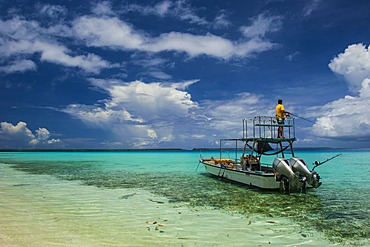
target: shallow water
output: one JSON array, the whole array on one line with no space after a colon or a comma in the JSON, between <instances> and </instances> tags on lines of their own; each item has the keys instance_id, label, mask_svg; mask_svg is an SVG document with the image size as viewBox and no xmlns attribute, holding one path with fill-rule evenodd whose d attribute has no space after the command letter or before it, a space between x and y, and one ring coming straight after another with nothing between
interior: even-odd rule
<instances>
[{"instance_id":1,"label":"shallow water","mask_svg":"<svg viewBox=\"0 0 370 247\"><path fill-rule=\"evenodd\" d=\"M369 151L342 151L339 157L315 169L321 175L323 184L319 189L311 190L305 194L297 194L285 195L278 192L265 192L215 178L205 174L202 165L196 170L200 153L188 151L164 152L66 152L44 153L0 153L0 162L6 168L32 175L36 181L47 176L58 178L61 184L59 190L63 191L67 181L77 182L77 188L98 188L110 191L128 190L122 195L118 196L118 200L124 200L134 205L139 198L151 195L143 200L150 205L175 209L180 207L189 210L197 210L202 209L202 213L209 214L206 220L197 221L196 217L190 221L200 224L226 224L215 212L224 212L230 217L242 219L233 233L237 235L230 243L230 238L220 239L215 242L199 239L204 244L226 244L237 245L245 240L246 235L241 229L248 226L253 217L263 217L262 232L270 225L283 228L272 232L271 238L286 235L290 232L294 235L275 242L285 245L302 243L302 239L307 241L306 245L319 243L319 237L332 244L355 245L369 245L370 229L370 178ZM332 151L296 151L296 155L302 157L310 165L316 160L323 161L338 153L338 150ZM33 185L14 180L13 189L37 189ZM160 232L161 226L152 223L159 220L148 220L146 231ZM189 243L188 236L175 238L173 244L181 242ZM217 152L202 153L203 157L218 156ZM205 230L213 237L214 233L213 227ZM262 238L255 239L255 245L266 239ZM147 244L134 239L130 243ZM84 214L80 220L89 216ZM97 217L95 212L90 218ZM230 228L235 219L231 219ZM268 246L274 242L265 242ZM168 242L157 242L162 245ZM163 231L159 236L167 234ZM100 200L105 200L103 194Z\"/></svg>"}]
</instances>

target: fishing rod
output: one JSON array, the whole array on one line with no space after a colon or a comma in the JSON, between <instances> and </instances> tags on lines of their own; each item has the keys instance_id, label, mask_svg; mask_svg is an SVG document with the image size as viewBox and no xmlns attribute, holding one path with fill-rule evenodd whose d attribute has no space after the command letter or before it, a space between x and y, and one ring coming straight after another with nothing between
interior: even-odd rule
<instances>
[{"instance_id":1,"label":"fishing rod","mask_svg":"<svg viewBox=\"0 0 370 247\"><path fill-rule=\"evenodd\" d=\"M310 120L299 116L291 113L289 114L291 115L304 120L314 124L316 123Z\"/></svg>"},{"instance_id":2,"label":"fishing rod","mask_svg":"<svg viewBox=\"0 0 370 247\"><path fill-rule=\"evenodd\" d=\"M314 164L315 165L312 170L312 171L317 167L335 158L343 154L341 153L339 154L332 156L334 157L329 158L322 162L318 161L315 161Z\"/></svg>"},{"instance_id":3,"label":"fishing rod","mask_svg":"<svg viewBox=\"0 0 370 247\"><path fill-rule=\"evenodd\" d=\"M320 126L324 128L327 128L327 126L321 124L310 120L299 116L291 113L289 114L291 115L301 119L316 125Z\"/></svg>"}]
</instances>

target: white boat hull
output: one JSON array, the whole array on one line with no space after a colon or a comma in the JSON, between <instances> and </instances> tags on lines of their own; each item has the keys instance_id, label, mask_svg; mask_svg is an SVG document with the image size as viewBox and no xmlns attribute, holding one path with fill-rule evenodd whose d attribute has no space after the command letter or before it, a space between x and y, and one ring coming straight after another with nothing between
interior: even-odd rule
<instances>
[{"instance_id":1,"label":"white boat hull","mask_svg":"<svg viewBox=\"0 0 370 247\"><path fill-rule=\"evenodd\" d=\"M229 180L237 182L251 186L260 188L265 189L269 189L273 190L278 189L282 189L282 183L276 180L274 173L264 173L256 171L246 171L234 169L227 168L221 165L217 164L211 164L203 162L206 172L219 177L225 178Z\"/></svg>"}]
</instances>

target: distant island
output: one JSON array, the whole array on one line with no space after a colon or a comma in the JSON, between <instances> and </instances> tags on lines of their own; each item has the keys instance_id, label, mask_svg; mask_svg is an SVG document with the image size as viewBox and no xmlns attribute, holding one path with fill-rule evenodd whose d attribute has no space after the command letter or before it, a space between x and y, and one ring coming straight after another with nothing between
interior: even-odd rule
<instances>
[{"instance_id":1,"label":"distant island","mask_svg":"<svg viewBox=\"0 0 370 247\"><path fill-rule=\"evenodd\" d=\"M156 151L186 151L186 149L178 148L155 148L135 149L130 148L124 149L99 149L85 148L87 149L81 148L77 148L75 149L72 148L68 149L0 149L0 152L138 152L143 151L141 152Z\"/></svg>"},{"instance_id":2,"label":"distant island","mask_svg":"<svg viewBox=\"0 0 370 247\"><path fill-rule=\"evenodd\" d=\"M219 147L199 147L190 149L178 148L77 148L55 149L0 149L0 152L147 152L154 151L158 152L175 151L219 151L220 149ZM339 149L344 150L363 150L358 148L344 148L322 147L296 147L295 150L335 150ZM235 148L226 147L221 149L226 151L235 150ZM243 150L243 147L238 147L238 150ZM365 148L364 150L369 150Z\"/></svg>"}]
</instances>

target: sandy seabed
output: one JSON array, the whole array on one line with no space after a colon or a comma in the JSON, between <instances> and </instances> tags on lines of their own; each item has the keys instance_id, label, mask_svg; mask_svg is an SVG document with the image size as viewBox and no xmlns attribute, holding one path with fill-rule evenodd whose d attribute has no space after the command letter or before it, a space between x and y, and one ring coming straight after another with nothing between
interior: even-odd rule
<instances>
[{"instance_id":1,"label":"sandy seabed","mask_svg":"<svg viewBox=\"0 0 370 247\"><path fill-rule=\"evenodd\" d=\"M0 246L106 246L329 246L334 245L323 237L321 233L309 230L305 230L290 220L282 218L268 218L264 216L256 215L246 217L236 213L228 212L207 208L196 208L168 202L167 198L159 197L145 190L121 189L102 189L92 186L82 185L75 181L62 180L46 175L32 175L15 170L6 165L0 165Z\"/></svg>"}]
</instances>

